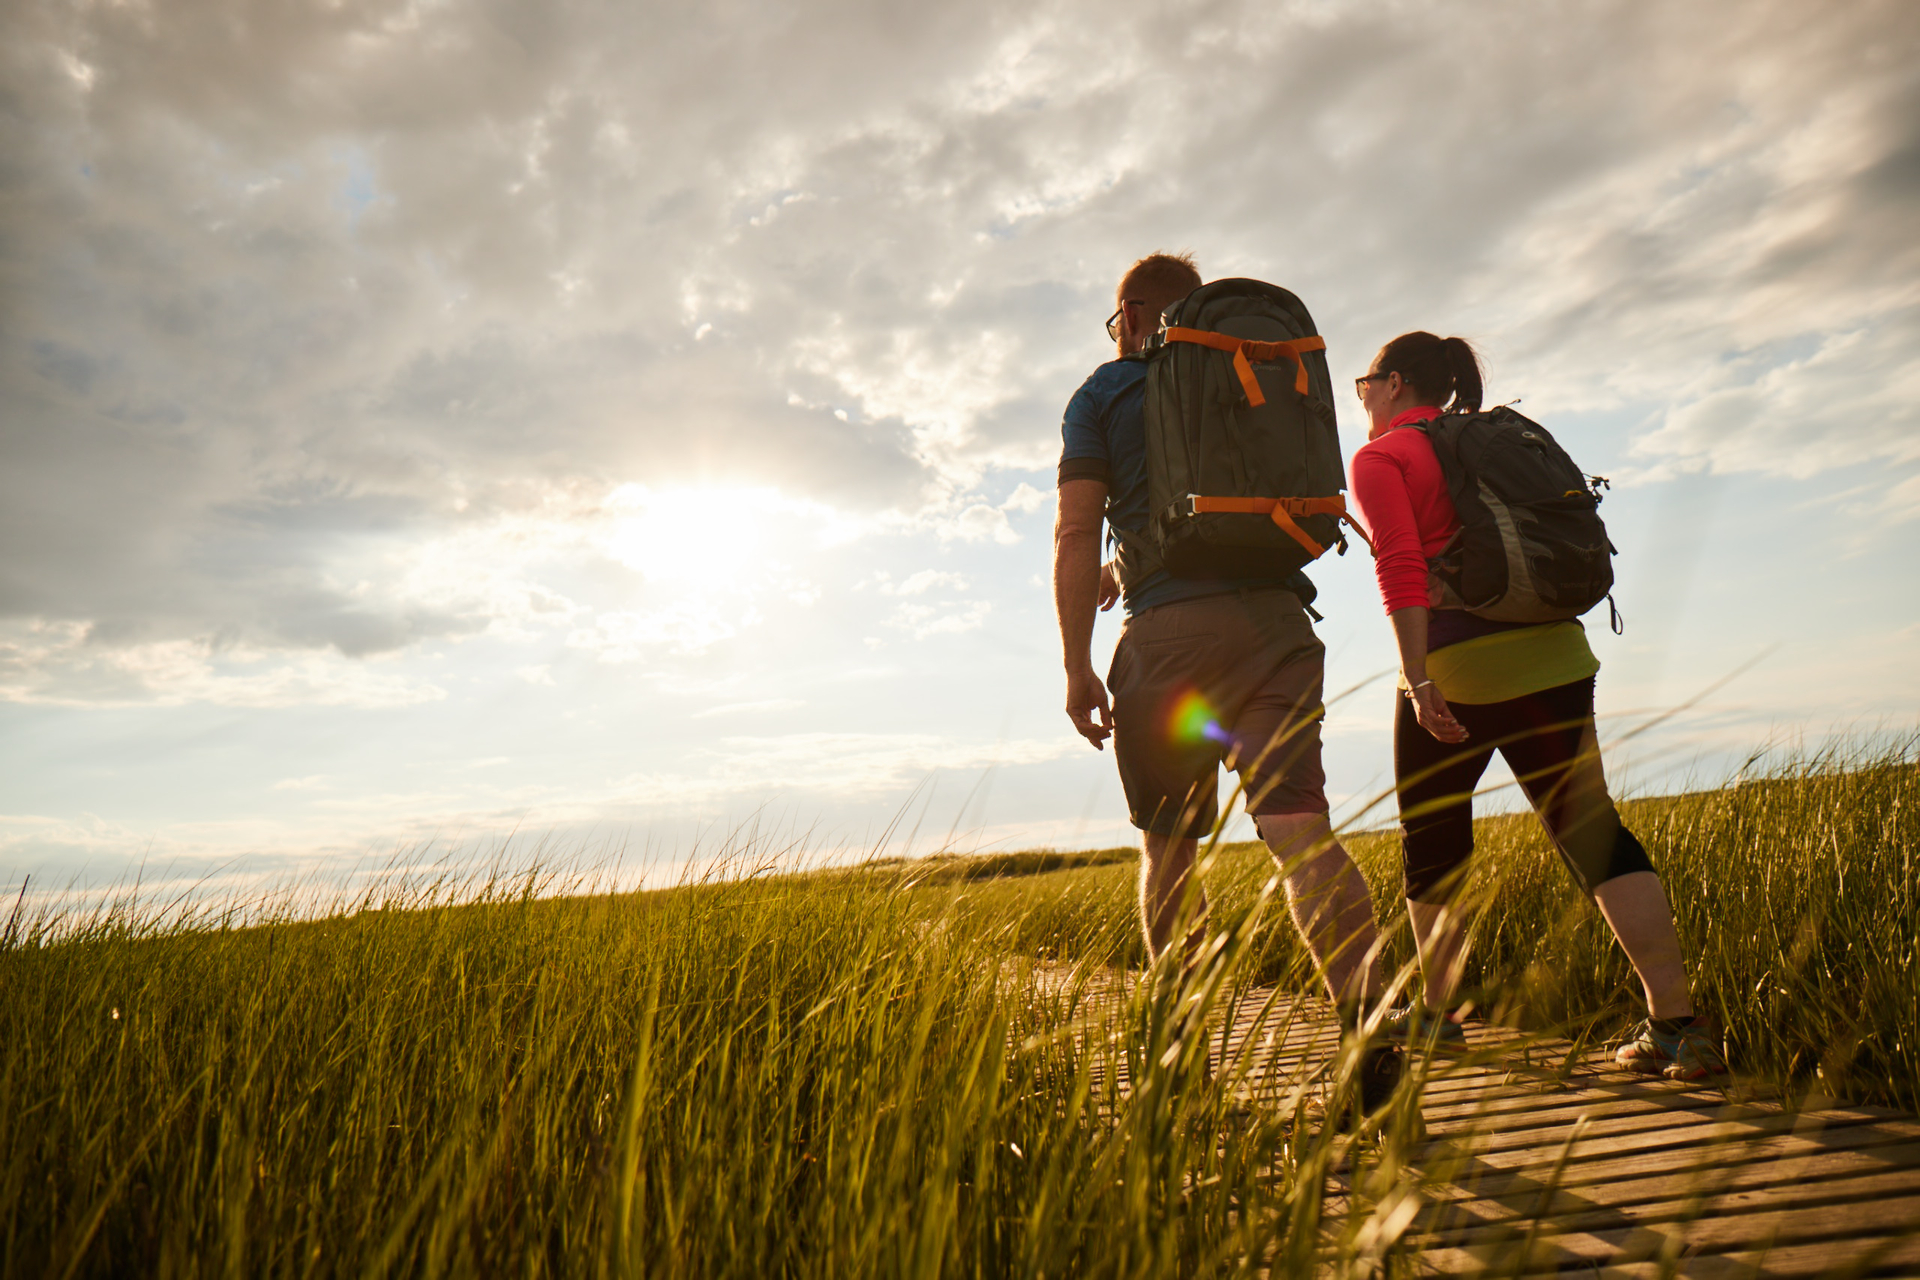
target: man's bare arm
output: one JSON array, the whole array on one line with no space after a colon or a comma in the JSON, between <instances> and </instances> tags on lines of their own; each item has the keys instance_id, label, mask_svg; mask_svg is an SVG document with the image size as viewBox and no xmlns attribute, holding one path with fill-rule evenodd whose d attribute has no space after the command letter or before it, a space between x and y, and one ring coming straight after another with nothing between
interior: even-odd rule
<instances>
[{"instance_id":1,"label":"man's bare arm","mask_svg":"<svg viewBox=\"0 0 1920 1280\"><path fill-rule=\"evenodd\" d=\"M1107 693L1091 665L1091 639L1101 592L1101 536L1108 486L1101 480L1073 479L1059 485L1053 571L1056 608L1060 626L1067 683L1067 711L1077 731L1099 749L1113 731Z\"/></svg>"}]
</instances>

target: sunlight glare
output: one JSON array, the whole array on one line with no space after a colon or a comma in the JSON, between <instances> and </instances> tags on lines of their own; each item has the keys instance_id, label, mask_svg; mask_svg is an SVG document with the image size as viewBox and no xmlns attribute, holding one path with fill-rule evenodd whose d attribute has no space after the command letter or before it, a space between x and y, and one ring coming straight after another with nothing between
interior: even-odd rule
<instances>
[{"instance_id":1,"label":"sunlight glare","mask_svg":"<svg viewBox=\"0 0 1920 1280\"><path fill-rule=\"evenodd\" d=\"M655 489L631 482L618 487L609 497L608 506L616 515L605 545L610 555L651 580L707 590L742 588L788 566L786 558L796 551L841 545L860 536L859 523L822 504L788 497L772 487L682 487Z\"/></svg>"}]
</instances>

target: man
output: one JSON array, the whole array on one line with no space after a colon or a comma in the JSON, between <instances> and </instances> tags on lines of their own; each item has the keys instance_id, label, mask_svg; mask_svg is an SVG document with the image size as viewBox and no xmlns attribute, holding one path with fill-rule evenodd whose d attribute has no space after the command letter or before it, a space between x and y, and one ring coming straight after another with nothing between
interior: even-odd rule
<instances>
[{"instance_id":1,"label":"man","mask_svg":"<svg viewBox=\"0 0 1920 1280\"><path fill-rule=\"evenodd\" d=\"M1162 311L1203 283L1189 256L1155 253L1134 264L1121 279L1108 329L1121 358L1099 366L1075 394L1064 415L1053 581L1065 656L1068 716L1096 750L1111 736L1133 824L1144 832L1139 907L1150 955L1159 957L1174 939L1200 838L1215 825L1219 764L1239 771L1256 827L1283 870L1290 909L1349 1027L1378 985L1377 935L1365 882L1331 831L1320 754L1324 652L1304 612L1314 590L1303 574L1236 580L1182 580L1156 569L1124 585L1125 622L1109 673L1112 701L1091 663L1091 638L1096 610L1110 608L1119 590L1101 561L1102 519L1127 532L1144 534L1148 521L1144 404L1147 365L1134 357L1159 327ZM1195 891L1196 914L1184 941L1190 957L1203 937L1204 895Z\"/></svg>"}]
</instances>

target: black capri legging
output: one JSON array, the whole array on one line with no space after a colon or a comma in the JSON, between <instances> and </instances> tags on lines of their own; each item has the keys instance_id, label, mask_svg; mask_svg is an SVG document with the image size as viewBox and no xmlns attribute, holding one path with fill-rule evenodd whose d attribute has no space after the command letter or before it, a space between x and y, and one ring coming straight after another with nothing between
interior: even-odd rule
<instances>
[{"instance_id":1,"label":"black capri legging","mask_svg":"<svg viewBox=\"0 0 1920 1280\"><path fill-rule=\"evenodd\" d=\"M1448 704L1470 736L1464 744L1444 744L1418 725L1411 700L1399 696L1394 740L1407 899L1440 904L1452 897L1473 847L1471 796L1496 747L1501 752L1581 889L1590 895L1596 886L1623 874L1654 870L1643 846L1621 823L1610 798L1578 795L1569 782L1584 742L1592 750L1594 678L1589 678L1494 704Z\"/></svg>"}]
</instances>

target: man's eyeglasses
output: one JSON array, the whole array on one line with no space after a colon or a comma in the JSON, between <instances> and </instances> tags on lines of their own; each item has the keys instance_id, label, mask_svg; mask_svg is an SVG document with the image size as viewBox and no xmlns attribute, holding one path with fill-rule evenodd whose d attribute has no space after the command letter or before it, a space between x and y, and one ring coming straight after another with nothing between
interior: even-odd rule
<instances>
[{"instance_id":1,"label":"man's eyeglasses","mask_svg":"<svg viewBox=\"0 0 1920 1280\"><path fill-rule=\"evenodd\" d=\"M1387 379L1395 371L1384 371L1360 376L1355 379L1356 395L1363 399L1365 394L1366 386L1370 381Z\"/></svg>"},{"instance_id":2,"label":"man's eyeglasses","mask_svg":"<svg viewBox=\"0 0 1920 1280\"><path fill-rule=\"evenodd\" d=\"M1106 332L1111 340L1118 340L1119 334L1119 326L1125 307L1132 305L1144 305L1143 300L1135 299L1123 299L1120 305L1106 321Z\"/></svg>"}]
</instances>

